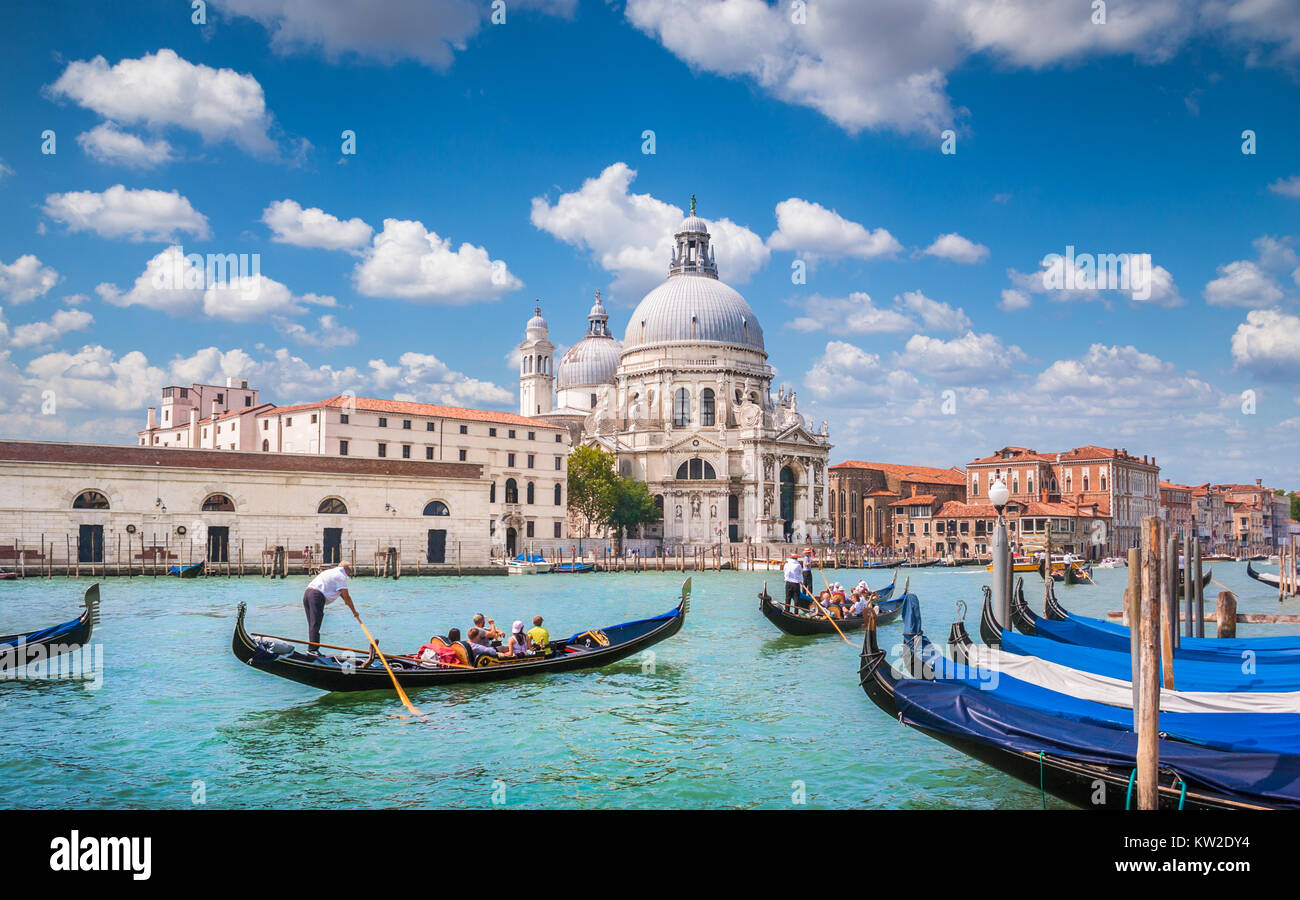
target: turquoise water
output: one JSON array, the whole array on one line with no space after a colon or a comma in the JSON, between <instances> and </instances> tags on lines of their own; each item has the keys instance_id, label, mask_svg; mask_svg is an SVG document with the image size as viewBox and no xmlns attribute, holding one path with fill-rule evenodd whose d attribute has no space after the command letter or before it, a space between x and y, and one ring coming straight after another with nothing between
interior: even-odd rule
<instances>
[{"instance_id":1,"label":"turquoise water","mask_svg":"<svg viewBox=\"0 0 1300 900\"><path fill-rule=\"evenodd\" d=\"M0 808L418 808L437 807L614 808L792 808L800 798L811 808L1037 808L1039 793L898 724L875 708L857 685L858 633L852 650L837 637L784 637L758 613L755 595L767 578L775 595L779 573L695 573L691 612L681 633L654 648L653 673L638 656L599 670L414 692L411 699L430 716L425 721L394 718L401 706L390 692L326 695L243 666L229 652L237 602L248 601L250 630L293 636L305 634L300 598L306 579L105 579L102 583L102 686L95 691L73 682L0 682L0 712L11 736L0 749ZM500 624L542 613L553 637L663 612L675 605L681 575L641 573L515 578L413 578L354 581L358 609L383 647L409 649L482 610ZM0 582L0 633L30 630L74 617L87 580ZM929 633L945 637L958 599L968 601L967 628L977 636L982 568L909 572ZM1091 615L1118 608L1126 570L1099 570L1097 587L1057 587L1067 607ZM1237 592L1242 611L1279 611L1275 592L1245 576L1244 564L1216 564L1216 579ZM327 611L323 641L351 646L365 643L360 630L340 602ZM1031 605L1041 608L1037 576L1025 583ZM883 628L882 643L898 637L896 624ZM848 583L860 574L842 571L836 579ZM883 573L866 573L874 587Z\"/></svg>"}]
</instances>

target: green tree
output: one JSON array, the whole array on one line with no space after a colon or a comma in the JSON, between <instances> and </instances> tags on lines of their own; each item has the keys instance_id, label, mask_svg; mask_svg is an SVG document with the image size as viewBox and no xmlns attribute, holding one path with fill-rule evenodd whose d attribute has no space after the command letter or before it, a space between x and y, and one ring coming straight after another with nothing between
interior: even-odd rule
<instances>
[{"instance_id":1,"label":"green tree","mask_svg":"<svg viewBox=\"0 0 1300 900\"><path fill-rule=\"evenodd\" d=\"M657 522L660 518L660 512L645 483L628 478L619 477L614 484L613 493L613 503L605 523L615 530L615 551L619 556L622 552L622 541L626 531L639 525Z\"/></svg>"},{"instance_id":2,"label":"green tree","mask_svg":"<svg viewBox=\"0 0 1300 900\"><path fill-rule=\"evenodd\" d=\"M584 536L590 536L592 526L603 527L613 510L615 485L619 480L615 469L616 459L614 455L596 447L579 446L570 455L568 465L568 508L583 519Z\"/></svg>"}]
</instances>

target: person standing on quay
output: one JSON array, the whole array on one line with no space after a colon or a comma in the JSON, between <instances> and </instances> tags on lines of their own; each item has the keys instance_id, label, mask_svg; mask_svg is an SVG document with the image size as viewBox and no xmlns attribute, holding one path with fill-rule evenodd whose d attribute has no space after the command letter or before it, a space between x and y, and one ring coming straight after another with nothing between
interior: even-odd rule
<instances>
[{"instance_id":1,"label":"person standing on quay","mask_svg":"<svg viewBox=\"0 0 1300 900\"><path fill-rule=\"evenodd\" d=\"M351 567L350 563L343 563L336 567L324 569L310 582L303 596L303 604L307 622L309 639L308 650L311 654L319 651L320 633L325 607L341 596L353 615L359 618L348 589Z\"/></svg>"},{"instance_id":2,"label":"person standing on quay","mask_svg":"<svg viewBox=\"0 0 1300 900\"><path fill-rule=\"evenodd\" d=\"M805 602L802 598L803 567L797 555L792 553L785 564L783 571L785 586L785 609L789 611L792 601L800 609L805 608Z\"/></svg>"}]
</instances>

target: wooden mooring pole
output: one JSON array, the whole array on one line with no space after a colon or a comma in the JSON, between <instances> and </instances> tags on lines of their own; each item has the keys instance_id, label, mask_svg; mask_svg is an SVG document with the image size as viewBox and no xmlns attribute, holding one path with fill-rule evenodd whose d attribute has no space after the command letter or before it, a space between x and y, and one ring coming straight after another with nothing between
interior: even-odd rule
<instances>
[{"instance_id":1,"label":"wooden mooring pole","mask_svg":"<svg viewBox=\"0 0 1300 900\"><path fill-rule=\"evenodd\" d=\"M1161 523L1157 517L1143 517L1141 536L1141 568L1142 576L1140 629L1141 641L1139 664L1140 704L1134 718L1138 737L1137 770L1137 797L1139 810L1153 810L1158 808L1158 769L1159 761L1158 730L1160 686L1159 679L1162 593L1160 556L1161 538Z\"/></svg>"}]
</instances>

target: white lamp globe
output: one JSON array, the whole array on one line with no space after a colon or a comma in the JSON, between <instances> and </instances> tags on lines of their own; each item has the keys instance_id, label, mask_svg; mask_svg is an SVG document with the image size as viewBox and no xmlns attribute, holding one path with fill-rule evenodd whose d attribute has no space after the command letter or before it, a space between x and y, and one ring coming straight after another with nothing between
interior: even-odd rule
<instances>
[{"instance_id":1,"label":"white lamp globe","mask_svg":"<svg viewBox=\"0 0 1300 900\"><path fill-rule=\"evenodd\" d=\"M993 505L1000 511L1005 507L1009 499L1009 492L1003 480L999 479L990 487L989 494L989 498Z\"/></svg>"}]
</instances>

